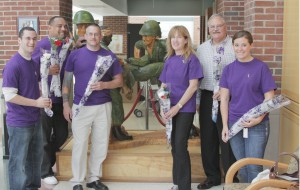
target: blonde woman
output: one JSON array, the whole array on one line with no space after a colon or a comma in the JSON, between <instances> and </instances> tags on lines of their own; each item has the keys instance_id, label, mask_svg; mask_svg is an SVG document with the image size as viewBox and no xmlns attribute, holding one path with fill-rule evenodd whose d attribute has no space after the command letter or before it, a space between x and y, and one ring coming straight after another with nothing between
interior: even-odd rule
<instances>
[{"instance_id":1,"label":"blonde woman","mask_svg":"<svg viewBox=\"0 0 300 190\"><path fill-rule=\"evenodd\" d=\"M199 61L192 48L192 44L189 32L184 26L174 26L169 32L167 40L167 53L163 70L159 79L162 83L161 87L166 87L168 83L170 90L171 109L165 113L161 113L164 120L172 119L172 126L171 141L173 161L173 180L174 186L170 189L175 190L191 190L191 167L188 149L188 142L189 134L193 121L194 115L196 111L196 91L198 86L198 82L203 78L202 69Z\"/></svg>"}]
</instances>

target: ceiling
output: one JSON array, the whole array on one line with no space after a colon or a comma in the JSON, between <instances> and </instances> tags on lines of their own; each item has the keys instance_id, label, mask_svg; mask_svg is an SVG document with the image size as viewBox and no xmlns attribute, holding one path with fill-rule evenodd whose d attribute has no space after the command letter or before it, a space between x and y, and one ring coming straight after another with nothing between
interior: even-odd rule
<instances>
[{"instance_id":1,"label":"ceiling","mask_svg":"<svg viewBox=\"0 0 300 190\"><path fill-rule=\"evenodd\" d=\"M76 12L83 9L88 11L92 13L95 18L96 19L103 16L125 16L128 14L123 13L111 6L107 4L100 0L73 0L73 11Z\"/></svg>"},{"instance_id":2,"label":"ceiling","mask_svg":"<svg viewBox=\"0 0 300 190\"><path fill-rule=\"evenodd\" d=\"M213 6L215 0L73 0L73 11L76 12L83 9L89 11L95 16L149 16L191 16L204 15L206 8Z\"/></svg>"}]
</instances>

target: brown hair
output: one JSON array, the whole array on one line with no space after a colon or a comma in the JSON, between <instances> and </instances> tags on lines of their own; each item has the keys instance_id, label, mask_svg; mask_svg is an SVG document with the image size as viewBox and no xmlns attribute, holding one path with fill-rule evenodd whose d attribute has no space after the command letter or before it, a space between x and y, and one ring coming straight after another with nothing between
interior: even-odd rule
<instances>
[{"instance_id":1,"label":"brown hair","mask_svg":"<svg viewBox=\"0 0 300 190\"><path fill-rule=\"evenodd\" d=\"M250 32L249 32L245 30L241 30L241 31L236 32L233 37L232 40L232 44L234 44L234 41L239 38L242 38L243 37L247 39L250 45L253 43L253 38Z\"/></svg>"}]
</instances>

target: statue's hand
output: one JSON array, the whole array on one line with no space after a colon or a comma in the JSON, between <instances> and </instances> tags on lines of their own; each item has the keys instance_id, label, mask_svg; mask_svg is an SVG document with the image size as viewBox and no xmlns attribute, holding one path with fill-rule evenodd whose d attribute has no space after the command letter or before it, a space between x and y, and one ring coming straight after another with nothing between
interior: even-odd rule
<instances>
[{"instance_id":1,"label":"statue's hand","mask_svg":"<svg viewBox=\"0 0 300 190\"><path fill-rule=\"evenodd\" d=\"M144 56L140 58L134 58L132 57L127 59L129 64L134 65L139 67L143 67L149 64L150 63L149 58L148 56Z\"/></svg>"}]
</instances>

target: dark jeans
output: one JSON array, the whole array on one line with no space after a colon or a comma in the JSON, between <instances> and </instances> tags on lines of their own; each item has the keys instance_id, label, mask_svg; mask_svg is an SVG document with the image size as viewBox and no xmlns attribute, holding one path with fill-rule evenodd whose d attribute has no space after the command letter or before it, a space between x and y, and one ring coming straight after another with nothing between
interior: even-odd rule
<instances>
[{"instance_id":1,"label":"dark jeans","mask_svg":"<svg viewBox=\"0 0 300 190\"><path fill-rule=\"evenodd\" d=\"M43 145L44 149L43 156L43 160L41 170L41 177L43 178L54 175L52 168L56 161L56 156L55 154L64 143L68 137L68 123L65 119L63 115L63 105L60 103L53 103L52 106L53 116L51 117L47 116L43 109L41 109L42 132L43 134Z\"/></svg>"},{"instance_id":2,"label":"dark jeans","mask_svg":"<svg viewBox=\"0 0 300 190\"><path fill-rule=\"evenodd\" d=\"M7 127L9 136L9 148L10 156L9 154L8 174L9 178L10 190L37 190L41 185L41 178L40 171L42 159L41 155L43 151L42 146L42 136L40 122L36 123L36 124L24 127L19 127L9 126Z\"/></svg>"},{"instance_id":3,"label":"dark jeans","mask_svg":"<svg viewBox=\"0 0 300 190\"><path fill-rule=\"evenodd\" d=\"M191 167L190 158L188 150L188 144L189 134L193 123L194 113L181 113L179 112L176 116L172 118L172 128L171 141L173 161L173 183L177 185L178 185L179 190L191 190Z\"/></svg>"},{"instance_id":4,"label":"dark jeans","mask_svg":"<svg viewBox=\"0 0 300 190\"><path fill-rule=\"evenodd\" d=\"M212 108L213 98L212 100L213 93L212 91L202 90L201 93L201 97L199 111L200 128L201 148L202 163L204 168L205 173L208 179L216 183L220 183L221 181L220 158L220 154L219 150L221 147L221 159L224 173L226 174L229 168L236 160L232 152L231 147L229 143L224 143L221 138L222 129L223 127L221 115L220 110L220 101L219 104L218 116L215 124L212 120Z\"/></svg>"}]
</instances>

